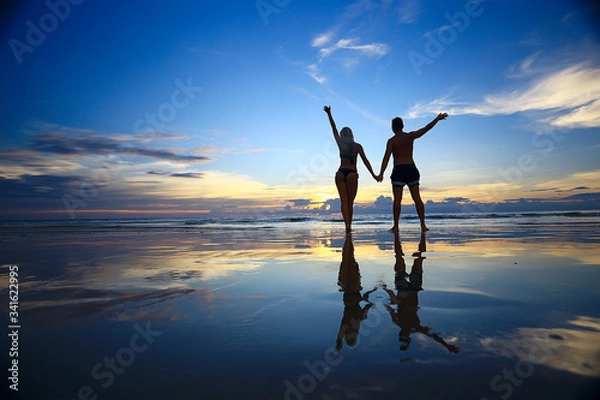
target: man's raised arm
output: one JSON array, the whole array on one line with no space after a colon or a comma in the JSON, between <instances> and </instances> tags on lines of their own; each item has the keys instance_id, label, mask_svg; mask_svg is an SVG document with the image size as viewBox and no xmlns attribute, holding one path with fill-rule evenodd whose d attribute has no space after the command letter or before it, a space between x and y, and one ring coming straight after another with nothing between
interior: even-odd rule
<instances>
[{"instance_id":1,"label":"man's raised arm","mask_svg":"<svg viewBox=\"0 0 600 400\"><path fill-rule=\"evenodd\" d=\"M422 136L434 127L437 123L438 122L447 118L449 114L445 113L440 113L440 114L424 127L416 131L409 133L417 138L418 138Z\"/></svg>"}]
</instances>

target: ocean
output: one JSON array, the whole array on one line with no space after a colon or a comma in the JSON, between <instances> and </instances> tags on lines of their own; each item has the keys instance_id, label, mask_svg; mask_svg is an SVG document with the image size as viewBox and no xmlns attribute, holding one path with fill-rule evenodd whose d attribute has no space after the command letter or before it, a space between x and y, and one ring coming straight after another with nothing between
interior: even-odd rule
<instances>
[{"instance_id":1,"label":"ocean","mask_svg":"<svg viewBox=\"0 0 600 400\"><path fill-rule=\"evenodd\" d=\"M200 231L209 230L280 229L337 229L343 222L341 216L302 215L294 216L262 215L255 216L233 216L186 218L117 218L85 219L81 218L44 220L8 220L0 221L0 229L50 229L73 230L81 229L170 230ZM425 215L429 225L444 229L461 228L471 226L492 226L513 227L526 230L532 227L577 227L600 226L600 211L578 211L548 212L498 213L450 213ZM357 230L380 229L392 224L391 214L356 214L353 220L353 224ZM418 217L414 214L402 214L400 224L410 228L418 225Z\"/></svg>"}]
</instances>

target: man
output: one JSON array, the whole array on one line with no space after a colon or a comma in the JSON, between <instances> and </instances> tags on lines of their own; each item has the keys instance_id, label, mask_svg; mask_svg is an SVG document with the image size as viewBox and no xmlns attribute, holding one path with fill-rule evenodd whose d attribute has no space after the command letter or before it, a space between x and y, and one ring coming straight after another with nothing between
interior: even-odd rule
<instances>
[{"instance_id":1,"label":"man","mask_svg":"<svg viewBox=\"0 0 600 400\"><path fill-rule=\"evenodd\" d=\"M414 141L422 136L435 126L437 122L446 119L448 115L447 113L440 113L437 117L424 127L416 131L408 132L403 132L404 124L401 118L397 117L392 120L392 129L394 136L388 140L379 175L376 177L380 183L383 179L383 174L388 164L391 155L393 155L394 161L394 168L391 178L393 189L394 203L393 208L394 224L391 230L397 233L401 209L401 203L404 185L408 185L413 200L420 220L421 229L422 233L428 230L425 224L424 217L424 205L419 193L419 184L420 174L415 164L413 157L413 147Z\"/></svg>"}]
</instances>

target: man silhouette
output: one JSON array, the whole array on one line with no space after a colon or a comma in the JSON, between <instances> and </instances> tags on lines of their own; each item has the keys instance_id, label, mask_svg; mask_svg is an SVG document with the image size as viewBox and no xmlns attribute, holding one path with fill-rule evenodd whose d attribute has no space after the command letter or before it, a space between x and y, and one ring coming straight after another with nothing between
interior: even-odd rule
<instances>
[{"instance_id":1,"label":"man silhouette","mask_svg":"<svg viewBox=\"0 0 600 400\"><path fill-rule=\"evenodd\" d=\"M447 118L448 113L440 113L437 117L424 127L416 131L408 132L403 132L404 124L401 118L397 117L392 120L392 129L395 135L388 140L385 153L382 162L380 172L376 179L380 182L383 180L383 174L392 155L394 159L394 168L391 177L394 201L393 210L394 224L391 230L397 233L401 209L401 203L404 185L408 185L413 200L420 220L421 229L422 233L428 230L425 224L425 216L424 205L420 195L419 186L420 174L415 164L413 157L413 151L414 141L422 136L435 126L438 122Z\"/></svg>"}]
</instances>

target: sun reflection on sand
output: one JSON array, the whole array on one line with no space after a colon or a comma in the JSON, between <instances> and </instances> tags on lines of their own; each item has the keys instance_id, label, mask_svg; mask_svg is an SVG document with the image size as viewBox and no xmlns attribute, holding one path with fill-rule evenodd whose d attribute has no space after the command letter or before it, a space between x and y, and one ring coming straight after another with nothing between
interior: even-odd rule
<instances>
[{"instance_id":1,"label":"sun reflection on sand","mask_svg":"<svg viewBox=\"0 0 600 400\"><path fill-rule=\"evenodd\" d=\"M430 257L439 257L443 256L454 257L466 254L476 254L481 257L487 258L504 257L517 257L527 254L531 254L533 248L537 257L542 256L568 258L577 261L578 264L585 265L600 265L600 248L595 243L571 243L560 240L547 240L541 241L506 239L486 239L474 241L476 240L465 241L458 243L446 241L435 241L427 246L430 248L428 253Z\"/></svg>"}]
</instances>

